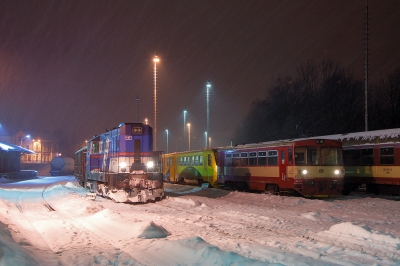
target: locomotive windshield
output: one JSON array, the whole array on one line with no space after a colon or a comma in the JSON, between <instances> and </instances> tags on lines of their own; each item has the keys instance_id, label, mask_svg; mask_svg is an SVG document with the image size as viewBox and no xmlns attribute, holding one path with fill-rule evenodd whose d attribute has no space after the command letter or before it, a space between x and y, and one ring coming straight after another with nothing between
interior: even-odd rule
<instances>
[{"instance_id":1,"label":"locomotive windshield","mask_svg":"<svg viewBox=\"0 0 400 266\"><path fill-rule=\"evenodd\" d=\"M298 165L342 165L342 152L341 148L333 147L324 147L320 148L316 146L317 147L295 147L295 164Z\"/></svg>"},{"instance_id":2,"label":"locomotive windshield","mask_svg":"<svg viewBox=\"0 0 400 266\"><path fill-rule=\"evenodd\" d=\"M321 153L322 165L342 165L342 150L341 148L331 147L325 147L321 148Z\"/></svg>"}]
</instances>

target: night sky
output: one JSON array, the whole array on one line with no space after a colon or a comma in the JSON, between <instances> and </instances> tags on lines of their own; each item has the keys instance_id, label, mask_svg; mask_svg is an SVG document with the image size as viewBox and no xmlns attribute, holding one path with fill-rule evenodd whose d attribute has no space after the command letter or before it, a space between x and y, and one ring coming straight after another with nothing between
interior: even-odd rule
<instances>
[{"instance_id":1,"label":"night sky","mask_svg":"<svg viewBox=\"0 0 400 266\"><path fill-rule=\"evenodd\" d=\"M58 132L67 136L77 146L93 136L117 126L122 122L136 122L136 96L139 95L138 121L143 122L146 117L153 126L153 57L156 51L160 59L158 66L157 145L159 150L166 150L166 136L165 129L169 129L169 152L183 149L183 109L188 109L187 122L191 123L191 150L205 147L204 133L206 129L206 83L210 79L212 86L210 97L210 133L213 146L230 145L232 133L247 113L253 100L264 98L268 86L280 76L295 75L297 66L311 60L318 63L328 57L354 72L356 78L364 80L365 1L336 0L332 1L245 0L179 1L118 1L77 1L45 1L0 0L0 123L11 129L21 129L28 133L32 131ZM376 81L400 66L400 0L369 0L370 32L370 80Z\"/></svg>"}]
</instances>

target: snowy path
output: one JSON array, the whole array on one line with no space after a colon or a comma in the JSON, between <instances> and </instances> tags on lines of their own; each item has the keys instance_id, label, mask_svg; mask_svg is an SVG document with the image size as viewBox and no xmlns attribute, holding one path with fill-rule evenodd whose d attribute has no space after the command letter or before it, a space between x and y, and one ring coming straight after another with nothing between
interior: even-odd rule
<instances>
[{"instance_id":1,"label":"snowy path","mask_svg":"<svg viewBox=\"0 0 400 266\"><path fill-rule=\"evenodd\" d=\"M41 179L0 186L0 240L3 244L0 253L0 265L90 265L293 265L400 265L400 201L371 197L362 194L325 200L313 200L301 198L237 192L166 184L167 199L153 204L121 204L99 197L94 201L85 198L86 191L77 186L73 178L66 177ZM54 212L45 207L44 202L53 207Z\"/></svg>"}]
</instances>

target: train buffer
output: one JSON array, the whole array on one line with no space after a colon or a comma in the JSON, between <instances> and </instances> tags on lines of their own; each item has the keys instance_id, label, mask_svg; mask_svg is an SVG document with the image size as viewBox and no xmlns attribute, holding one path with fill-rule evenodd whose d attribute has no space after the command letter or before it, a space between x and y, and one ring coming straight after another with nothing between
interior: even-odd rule
<instances>
[{"instance_id":1,"label":"train buffer","mask_svg":"<svg viewBox=\"0 0 400 266\"><path fill-rule=\"evenodd\" d=\"M87 193L86 196L86 198L94 201L96 199L96 195L98 194L94 193Z\"/></svg>"}]
</instances>

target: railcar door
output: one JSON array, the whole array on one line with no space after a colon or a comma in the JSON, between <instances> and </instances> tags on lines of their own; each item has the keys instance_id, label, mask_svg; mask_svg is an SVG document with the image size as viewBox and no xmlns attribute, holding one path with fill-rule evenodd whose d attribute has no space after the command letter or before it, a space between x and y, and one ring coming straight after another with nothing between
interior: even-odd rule
<instances>
[{"instance_id":1,"label":"railcar door","mask_svg":"<svg viewBox=\"0 0 400 266\"><path fill-rule=\"evenodd\" d=\"M288 179L286 174L287 164L287 158L286 154L285 149L282 149L280 152L280 161L279 165L280 181L280 185L281 183L283 188L287 188L288 186Z\"/></svg>"}]
</instances>

